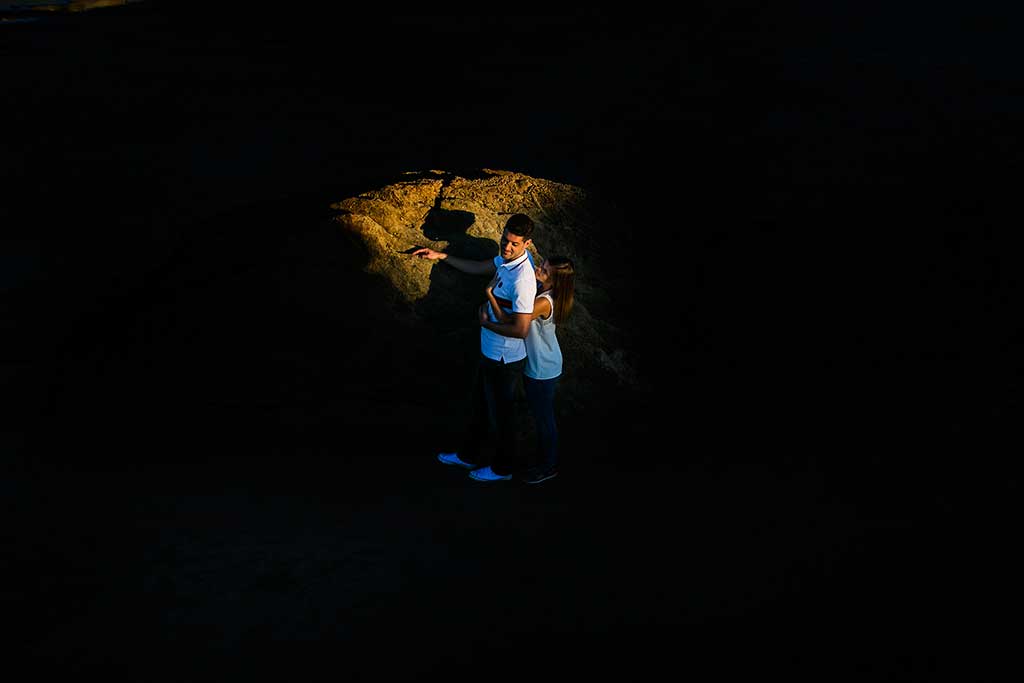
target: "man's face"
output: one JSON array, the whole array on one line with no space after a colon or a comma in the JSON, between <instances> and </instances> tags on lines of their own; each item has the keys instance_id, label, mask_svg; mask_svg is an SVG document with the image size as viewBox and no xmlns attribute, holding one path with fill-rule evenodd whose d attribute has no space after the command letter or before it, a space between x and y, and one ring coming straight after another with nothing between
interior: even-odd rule
<instances>
[{"instance_id":1,"label":"man's face","mask_svg":"<svg viewBox=\"0 0 1024 683\"><path fill-rule=\"evenodd\" d=\"M503 260L507 262L515 259L522 255L531 241L530 239L525 239L521 236L510 233L507 229L503 231L500 242L500 252Z\"/></svg>"}]
</instances>

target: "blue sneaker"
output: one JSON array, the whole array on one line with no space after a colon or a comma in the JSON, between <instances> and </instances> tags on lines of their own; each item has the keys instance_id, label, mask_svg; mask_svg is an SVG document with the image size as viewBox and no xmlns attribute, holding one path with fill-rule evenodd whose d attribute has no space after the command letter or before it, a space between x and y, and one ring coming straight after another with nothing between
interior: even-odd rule
<instances>
[{"instance_id":1,"label":"blue sneaker","mask_svg":"<svg viewBox=\"0 0 1024 683\"><path fill-rule=\"evenodd\" d=\"M436 457L439 461L447 465L454 465L468 469L472 469L476 468L476 465L465 462L458 457L457 453L441 453Z\"/></svg>"},{"instance_id":2,"label":"blue sneaker","mask_svg":"<svg viewBox=\"0 0 1024 683\"><path fill-rule=\"evenodd\" d=\"M486 466L474 470L469 473L469 476L475 480L488 482L495 481L503 481L512 479L512 475L501 475L494 473L490 466Z\"/></svg>"}]
</instances>

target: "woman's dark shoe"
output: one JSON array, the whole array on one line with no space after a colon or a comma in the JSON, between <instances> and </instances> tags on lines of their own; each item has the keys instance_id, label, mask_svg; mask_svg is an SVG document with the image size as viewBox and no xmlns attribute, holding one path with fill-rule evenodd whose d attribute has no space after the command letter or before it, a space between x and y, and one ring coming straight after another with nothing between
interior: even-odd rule
<instances>
[{"instance_id":1,"label":"woman's dark shoe","mask_svg":"<svg viewBox=\"0 0 1024 683\"><path fill-rule=\"evenodd\" d=\"M555 477L558 473L556 468L552 467L529 469L523 479L524 482L530 484L536 484Z\"/></svg>"}]
</instances>

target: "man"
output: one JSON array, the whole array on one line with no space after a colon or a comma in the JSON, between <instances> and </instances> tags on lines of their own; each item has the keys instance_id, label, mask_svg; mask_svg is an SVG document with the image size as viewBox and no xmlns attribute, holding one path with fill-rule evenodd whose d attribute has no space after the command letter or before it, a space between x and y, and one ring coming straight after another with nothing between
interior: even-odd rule
<instances>
[{"instance_id":1,"label":"man","mask_svg":"<svg viewBox=\"0 0 1024 683\"><path fill-rule=\"evenodd\" d=\"M413 255L431 260L441 260L465 273L480 275L493 274L493 293L506 314L507 322L500 322L491 310L488 317L495 325L480 328L480 353L472 397L470 421L464 441L458 452L438 454L438 459L443 463L471 469L470 478L484 482L508 480L523 469L519 446L516 392L526 360L525 340L529 331L537 287L532 259L527 249L532 242L534 223L527 215L518 213L507 218L500 241L499 255L492 259L478 260L466 259L424 247L412 251ZM483 445L489 434L492 408L496 432L494 459L489 466L480 466Z\"/></svg>"}]
</instances>

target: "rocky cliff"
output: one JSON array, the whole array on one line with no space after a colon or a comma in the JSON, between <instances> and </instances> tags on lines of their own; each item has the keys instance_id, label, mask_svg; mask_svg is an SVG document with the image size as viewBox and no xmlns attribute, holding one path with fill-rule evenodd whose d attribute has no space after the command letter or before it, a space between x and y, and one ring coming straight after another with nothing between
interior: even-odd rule
<instances>
[{"instance_id":1,"label":"rocky cliff","mask_svg":"<svg viewBox=\"0 0 1024 683\"><path fill-rule=\"evenodd\" d=\"M497 255L500 236L508 214L525 213L535 220L536 230L531 251L534 256L563 255L573 259L577 270L576 304L569 319L558 330L567 368L562 383L562 398L573 406L600 387L636 389L636 375L624 345L625 275L616 271L613 252L604 246L614 233L617 211L578 187L508 171L484 169L467 174L439 170L406 174L396 182L334 202L335 222L364 254L366 272L384 278L394 290L387 299L391 314L430 348L431 357L450 358L454 339L465 341L467 329L475 340L475 310L483 300L488 278L468 275L437 261L425 260L409 255L419 245L470 258L483 259Z\"/></svg>"}]
</instances>

